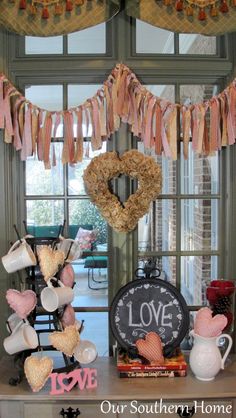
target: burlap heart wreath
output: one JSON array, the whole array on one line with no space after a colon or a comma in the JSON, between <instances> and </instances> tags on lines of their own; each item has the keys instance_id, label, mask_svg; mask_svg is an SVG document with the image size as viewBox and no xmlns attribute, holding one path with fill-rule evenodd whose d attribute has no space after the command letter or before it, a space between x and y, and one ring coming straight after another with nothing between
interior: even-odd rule
<instances>
[{"instance_id":1,"label":"burlap heart wreath","mask_svg":"<svg viewBox=\"0 0 236 418\"><path fill-rule=\"evenodd\" d=\"M161 191L162 181L161 170L152 157L146 156L136 150L131 150L124 153L122 157L118 157L117 152L107 152L98 156L93 159L85 171L83 177L86 190L92 201L96 204L102 215L107 221L112 228L119 232L130 232L136 227L138 220L148 212L151 201L155 200ZM138 180L139 186L136 193L130 195L127 201L122 205L117 196L110 192L109 187L109 181L113 178L117 177L122 174L127 175Z\"/></svg>"}]
</instances>

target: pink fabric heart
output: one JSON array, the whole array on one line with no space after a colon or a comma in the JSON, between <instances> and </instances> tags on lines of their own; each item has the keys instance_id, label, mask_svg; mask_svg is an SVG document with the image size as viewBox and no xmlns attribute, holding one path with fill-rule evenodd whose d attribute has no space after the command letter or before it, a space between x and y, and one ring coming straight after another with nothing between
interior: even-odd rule
<instances>
[{"instance_id":1,"label":"pink fabric heart","mask_svg":"<svg viewBox=\"0 0 236 418\"><path fill-rule=\"evenodd\" d=\"M69 305L67 305L63 313L61 320L63 327L64 328L68 326L76 324L75 323L75 312L70 303Z\"/></svg>"},{"instance_id":2,"label":"pink fabric heart","mask_svg":"<svg viewBox=\"0 0 236 418\"><path fill-rule=\"evenodd\" d=\"M62 270L60 274L60 279L64 285L72 288L74 283L75 276L73 268L71 265L72 264L67 264Z\"/></svg>"},{"instance_id":3,"label":"pink fabric heart","mask_svg":"<svg viewBox=\"0 0 236 418\"><path fill-rule=\"evenodd\" d=\"M14 289L9 289L6 294L6 297L7 301L10 306L16 313L21 319L26 319L26 318L35 307L37 302L37 298L35 293L31 290L27 290L23 292L20 292Z\"/></svg>"},{"instance_id":4,"label":"pink fabric heart","mask_svg":"<svg viewBox=\"0 0 236 418\"><path fill-rule=\"evenodd\" d=\"M225 315L223 315L217 314L216 316L212 317L212 310L207 307L203 307L205 308L202 308L197 312L195 321L194 326L194 332L200 336L209 338L211 337L215 337L221 334L222 330L226 327L228 321Z\"/></svg>"},{"instance_id":5,"label":"pink fabric heart","mask_svg":"<svg viewBox=\"0 0 236 418\"><path fill-rule=\"evenodd\" d=\"M149 332L146 336L145 341L144 339L140 339L136 341L136 345L139 354L151 362L159 365L164 363L163 351L162 346L161 337L160 339L159 335L154 332Z\"/></svg>"}]
</instances>

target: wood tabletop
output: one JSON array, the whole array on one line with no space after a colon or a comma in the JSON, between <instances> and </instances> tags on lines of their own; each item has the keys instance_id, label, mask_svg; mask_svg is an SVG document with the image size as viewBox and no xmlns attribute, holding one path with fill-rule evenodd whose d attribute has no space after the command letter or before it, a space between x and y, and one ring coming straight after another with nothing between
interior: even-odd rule
<instances>
[{"instance_id":1,"label":"wood tabletop","mask_svg":"<svg viewBox=\"0 0 236 418\"><path fill-rule=\"evenodd\" d=\"M236 361L229 360L227 367L219 373L213 381L209 382L205 382L197 380L189 369L187 377L162 378L119 378L117 374L115 363L113 359L105 358L100 358L88 366L91 368L96 368L98 375L98 387L95 389L88 389L80 391L78 387L73 388L71 392L53 396L49 394L51 387L51 379L49 379L44 388L39 393L33 393L25 379L17 386L10 386L8 383L10 377L16 377L17 374L13 365L13 358L8 357L1 360L0 365L0 400L27 400L32 402L49 401L60 399L66 401L101 401L106 399L114 401L122 400L124 401L134 399L138 400L179 399L231 399L236 398Z\"/></svg>"}]
</instances>

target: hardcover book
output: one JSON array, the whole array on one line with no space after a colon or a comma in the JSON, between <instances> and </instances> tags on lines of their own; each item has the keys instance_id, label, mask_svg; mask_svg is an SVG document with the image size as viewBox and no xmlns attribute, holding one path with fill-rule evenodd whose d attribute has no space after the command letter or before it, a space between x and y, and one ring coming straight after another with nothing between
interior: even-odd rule
<instances>
[{"instance_id":1,"label":"hardcover book","mask_svg":"<svg viewBox=\"0 0 236 418\"><path fill-rule=\"evenodd\" d=\"M137 371L119 371L119 376L120 378L124 378L147 377L183 377L187 375L187 371L186 369L184 370L147 370L141 371L143 370Z\"/></svg>"},{"instance_id":2,"label":"hardcover book","mask_svg":"<svg viewBox=\"0 0 236 418\"><path fill-rule=\"evenodd\" d=\"M177 350L174 356L170 358L165 358L165 362L161 365L153 363L155 362L150 363L146 360L141 357L136 357L132 358L127 352L122 351L118 352L117 361L117 368L119 372L146 372L169 371L178 371L187 370L187 364L184 357L183 353L179 350Z\"/></svg>"}]
</instances>

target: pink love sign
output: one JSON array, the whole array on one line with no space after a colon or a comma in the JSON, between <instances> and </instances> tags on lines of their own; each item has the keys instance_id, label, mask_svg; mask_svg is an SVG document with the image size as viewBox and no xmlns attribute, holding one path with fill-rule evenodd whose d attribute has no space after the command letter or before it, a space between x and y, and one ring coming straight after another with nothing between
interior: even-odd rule
<instances>
[{"instance_id":1,"label":"pink love sign","mask_svg":"<svg viewBox=\"0 0 236 418\"><path fill-rule=\"evenodd\" d=\"M97 369L81 368L82 369L77 369L69 373L51 373L49 377L51 378L51 388L50 395L58 395L62 394L66 391L67 392L71 391L74 386L78 384L79 390L88 389L93 389L97 387Z\"/></svg>"}]
</instances>

